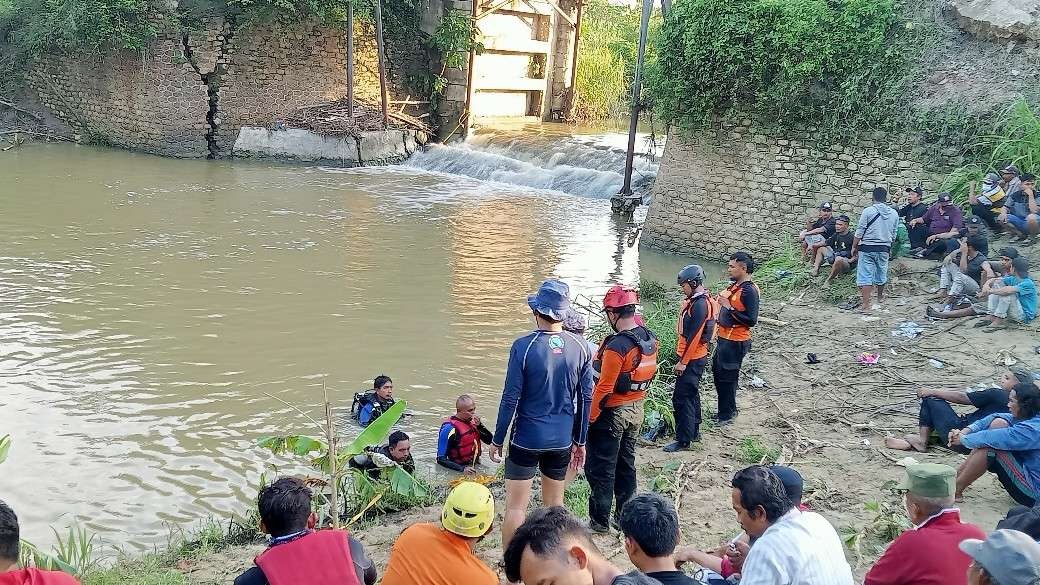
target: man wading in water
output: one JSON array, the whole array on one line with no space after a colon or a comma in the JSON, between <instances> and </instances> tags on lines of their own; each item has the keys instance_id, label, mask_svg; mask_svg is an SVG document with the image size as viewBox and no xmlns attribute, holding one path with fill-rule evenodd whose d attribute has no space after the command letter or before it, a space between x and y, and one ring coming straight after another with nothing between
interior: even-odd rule
<instances>
[{"instance_id":1,"label":"man wading in water","mask_svg":"<svg viewBox=\"0 0 1040 585\"><path fill-rule=\"evenodd\" d=\"M565 480L569 465L577 469L584 463L593 385L590 351L585 338L562 330L562 322L570 305L569 286L559 280L547 280L528 300L537 329L517 339L511 348L496 428L490 451L491 461L500 462L507 431L512 423L509 448L505 466L506 506L502 529L503 549L507 548L515 532L525 519L534 476L541 471L542 503L546 506L562 506Z\"/></svg>"}]
</instances>

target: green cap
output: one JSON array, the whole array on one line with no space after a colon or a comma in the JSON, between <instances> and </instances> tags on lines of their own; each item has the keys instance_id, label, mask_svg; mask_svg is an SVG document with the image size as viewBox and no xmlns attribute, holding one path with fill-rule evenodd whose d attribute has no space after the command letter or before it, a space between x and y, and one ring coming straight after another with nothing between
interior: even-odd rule
<instances>
[{"instance_id":1,"label":"green cap","mask_svg":"<svg viewBox=\"0 0 1040 585\"><path fill-rule=\"evenodd\" d=\"M895 489L906 490L915 496L940 498L954 496L956 472L954 468L943 464L922 463L906 467L906 477Z\"/></svg>"}]
</instances>

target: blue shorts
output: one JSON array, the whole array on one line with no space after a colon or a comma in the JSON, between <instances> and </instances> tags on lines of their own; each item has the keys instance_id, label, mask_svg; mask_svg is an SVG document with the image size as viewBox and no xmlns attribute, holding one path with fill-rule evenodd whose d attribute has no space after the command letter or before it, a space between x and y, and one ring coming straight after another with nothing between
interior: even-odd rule
<instances>
[{"instance_id":1,"label":"blue shorts","mask_svg":"<svg viewBox=\"0 0 1040 585\"><path fill-rule=\"evenodd\" d=\"M856 279L858 286L881 285L887 283L887 277L889 258L889 251L877 252L871 252L859 251L858 256Z\"/></svg>"},{"instance_id":2,"label":"blue shorts","mask_svg":"<svg viewBox=\"0 0 1040 585\"><path fill-rule=\"evenodd\" d=\"M1024 217L1018 216L1014 214L1009 213L1007 216L1007 222L1016 228L1019 232L1028 232L1027 219Z\"/></svg>"}]
</instances>

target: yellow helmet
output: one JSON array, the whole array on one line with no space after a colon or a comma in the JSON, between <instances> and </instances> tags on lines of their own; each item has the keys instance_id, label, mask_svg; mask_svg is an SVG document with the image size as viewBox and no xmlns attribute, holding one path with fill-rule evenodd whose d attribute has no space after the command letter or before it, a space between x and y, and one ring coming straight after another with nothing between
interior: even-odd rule
<instances>
[{"instance_id":1,"label":"yellow helmet","mask_svg":"<svg viewBox=\"0 0 1040 585\"><path fill-rule=\"evenodd\" d=\"M489 489L483 485L473 482L462 482L452 490L446 498L442 513L442 525L444 529L461 536L475 538L482 536L488 532L494 519L495 513L493 497Z\"/></svg>"}]
</instances>

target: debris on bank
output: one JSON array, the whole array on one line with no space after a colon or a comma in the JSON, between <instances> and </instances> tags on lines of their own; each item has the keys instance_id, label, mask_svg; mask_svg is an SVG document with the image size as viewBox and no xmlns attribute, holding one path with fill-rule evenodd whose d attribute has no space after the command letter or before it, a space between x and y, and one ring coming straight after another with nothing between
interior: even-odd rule
<instances>
[{"instance_id":1,"label":"debris on bank","mask_svg":"<svg viewBox=\"0 0 1040 585\"><path fill-rule=\"evenodd\" d=\"M379 106L355 100L354 117L351 117L348 104L344 98L333 102L300 108L286 118L285 124L292 128L307 130L323 136L333 136L338 137L349 136L360 138L364 133L384 130L383 117ZM403 113L390 110L388 114L389 122L389 129L410 130L431 135L433 130L420 119Z\"/></svg>"},{"instance_id":2,"label":"debris on bank","mask_svg":"<svg viewBox=\"0 0 1040 585\"><path fill-rule=\"evenodd\" d=\"M11 93L0 94L0 151L8 151L29 141L71 141L75 139L71 129L30 96L23 92L15 91Z\"/></svg>"}]
</instances>

